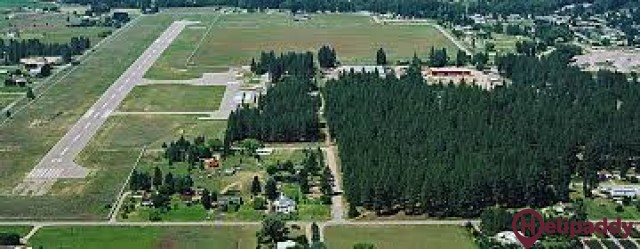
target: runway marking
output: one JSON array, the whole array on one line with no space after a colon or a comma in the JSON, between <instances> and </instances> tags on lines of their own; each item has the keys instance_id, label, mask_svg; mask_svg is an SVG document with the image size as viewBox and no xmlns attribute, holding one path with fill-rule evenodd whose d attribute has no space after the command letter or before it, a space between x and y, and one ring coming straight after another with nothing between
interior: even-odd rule
<instances>
[{"instance_id":1,"label":"runway marking","mask_svg":"<svg viewBox=\"0 0 640 249\"><path fill-rule=\"evenodd\" d=\"M124 87L124 85L121 85L118 89L118 91L122 91ZM130 81L126 81L127 83Z\"/></svg>"},{"instance_id":2,"label":"runway marking","mask_svg":"<svg viewBox=\"0 0 640 249\"><path fill-rule=\"evenodd\" d=\"M102 107L103 109L107 106L108 102L104 102L106 103L103 103Z\"/></svg>"},{"instance_id":3,"label":"runway marking","mask_svg":"<svg viewBox=\"0 0 640 249\"><path fill-rule=\"evenodd\" d=\"M65 147L61 153L59 154L62 156L66 154L66 153L69 149L69 147Z\"/></svg>"},{"instance_id":4,"label":"runway marking","mask_svg":"<svg viewBox=\"0 0 640 249\"><path fill-rule=\"evenodd\" d=\"M115 94L112 94L110 98L110 99L114 99L115 98Z\"/></svg>"},{"instance_id":5,"label":"runway marking","mask_svg":"<svg viewBox=\"0 0 640 249\"><path fill-rule=\"evenodd\" d=\"M99 115L100 117L100 112L99 111L94 114L94 118L98 117Z\"/></svg>"},{"instance_id":6,"label":"runway marking","mask_svg":"<svg viewBox=\"0 0 640 249\"><path fill-rule=\"evenodd\" d=\"M87 129L91 124L91 122L88 122L84 127L84 129Z\"/></svg>"},{"instance_id":7,"label":"runway marking","mask_svg":"<svg viewBox=\"0 0 640 249\"><path fill-rule=\"evenodd\" d=\"M79 134L75 136L73 140L73 142L75 142L80 138L81 134Z\"/></svg>"},{"instance_id":8,"label":"runway marking","mask_svg":"<svg viewBox=\"0 0 640 249\"><path fill-rule=\"evenodd\" d=\"M93 107L92 109L88 110L85 115L85 117L90 117L94 111Z\"/></svg>"}]
</instances>

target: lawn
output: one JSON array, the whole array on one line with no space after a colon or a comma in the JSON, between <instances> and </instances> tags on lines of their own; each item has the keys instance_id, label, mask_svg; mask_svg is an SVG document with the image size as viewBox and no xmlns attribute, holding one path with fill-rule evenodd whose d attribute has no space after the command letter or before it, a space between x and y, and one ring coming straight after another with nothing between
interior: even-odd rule
<instances>
[{"instance_id":1,"label":"lawn","mask_svg":"<svg viewBox=\"0 0 640 249\"><path fill-rule=\"evenodd\" d=\"M375 63L376 50L382 47L386 50L389 61L393 62L400 59L410 59L415 52L425 58L431 46L445 47L452 53L458 49L436 29L430 26L410 25L403 26L374 24L369 17L351 14L322 14L312 15L311 20L296 22L288 15L280 13L269 14L259 13L221 15L219 19L211 17L199 28L186 29L170 47L152 69L147 73L147 77L162 79L182 79L199 77L203 72L227 70L228 66L248 65L252 57L258 57L261 51L275 50L279 52L294 50L299 51L311 51L315 54L322 45L329 44L335 48L340 61L344 64L368 64ZM210 26L211 29L207 36L202 39ZM191 54L195 55L189 60ZM206 24L207 28L202 27Z\"/></svg>"},{"instance_id":2,"label":"lawn","mask_svg":"<svg viewBox=\"0 0 640 249\"><path fill-rule=\"evenodd\" d=\"M458 249L471 248L477 248L471 238L463 228L454 226L432 225L420 225L390 226L368 226L364 227L356 226L334 226L325 228L325 240L328 248L337 249L352 249L354 244L361 243L371 243L375 245L377 249L397 249L395 248L410 249L439 248L454 248Z\"/></svg>"},{"instance_id":3,"label":"lawn","mask_svg":"<svg viewBox=\"0 0 640 249\"><path fill-rule=\"evenodd\" d=\"M120 107L120 111L129 112L186 112L213 111L218 109L225 91L225 86L204 86L182 85L144 85L137 86L129 94Z\"/></svg>"},{"instance_id":4,"label":"lawn","mask_svg":"<svg viewBox=\"0 0 640 249\"><path fill-rule=\"evenodd\" d=\"M146 249L161 248L201 248L224 249L234 248L243 249L252 249L256 247L255 233L258 227L45 227L30 239L29 247L37 248L41 246L48 248L82 249L87 248L115 249L126 248Z\"/></svg>"},{"instance_id":5,"label":"lawn","mask_svg":"<svg viewBox=\"0 0 640 249\"><path fill-rule=\"evenodd\" d=\"M640 219L640 211L634 205L624 206L624 212L617 212L615 209L618 204L615 203L610 200L603 199L599 198L593 199L585 199L584 202L586 206L589 219L596 220L600 220L605 217L609 218L613 218L620 217L627 220L636 220Z\"/></svg>"},{"instance_id":6,"label":"lawn","mask_svg":"<svg viewBox=\"0 0 640 249\"><path fill-rule=\"evenodd\" d=\"M22 236L23 236L29 233L32 228L33 227L27 226L0 226L0 233L16 233L21 235Z\"/></svg>"},{"instance_id":7,"label":"lawn","mask_svg":"<svg viewBox=\"0 0 640 249\"><path fill-rule=\"evenodd\" d=\"M12 119L0 127L0 180L0 193L8 194L36 164L40 159L67 131L117 78L176 17L166 15L144 16L139 22L104 44L90 57L38 99L19 113L15 113ZM17 197L3 195L0 199L0 217L21 217L34 219L64 217L87 218L103 218L109 209L95 207L103 207L107 204L105 196L114 197L113 189L120 187L124 179L120 177L116 182L101 180L102 173L111 172L105 169L86 181L81 194L75 196L61 197L52 195L41 197ZM135 160L140 148L123 151L103 151L90 160L97 165L87 165L95 168L118 167L125 164L129 169Z\"/></svg>"},{"instance_id":8,"label":"lawn","mask_svg":"<svg viewBox=\"0 0 640 249\"><path fill-rule=\"evenodd\" d=\"M36 8L41 7L46 7L53 6L53 4L36 0L4 0L0 1L0 10L5 9L10 9L24 7Z\"/></svg>"}]
</instances>

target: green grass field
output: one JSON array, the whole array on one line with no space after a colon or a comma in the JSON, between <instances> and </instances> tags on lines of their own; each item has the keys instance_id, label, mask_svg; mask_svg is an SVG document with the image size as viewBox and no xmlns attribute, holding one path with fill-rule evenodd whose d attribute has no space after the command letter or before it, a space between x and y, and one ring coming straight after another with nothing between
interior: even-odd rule
<instances>
[{"instance_id":1,"label":"green grass field","mask_svg":"<svg viewBox=\"0 0 640 249\"><path fill-rule=\"evenodd\" d=\"M6 94L0 94L0 109L1 109L7 106L13 102L20 97L20 95Z\"/></svg>"},{"instance_id":2,"label":"green grass field","mask_svg":"<svg viewBox=\"0 0 640 249\"><path fill-rule=\"evenodd\" d=\"M467 233L463 228L454 226L424 225L409 225L405 226L368 226L364 227L352 226L325 227L325 238L327 247L333 249L352 249L354 244L361 243L371 243L375 245L377 249L409 249L442 248L471 249L476 248L475 244Z\"/></svg>"},{"instance_id":3,"label":"green grass field","mask_svg":"<svg viewBox=\"0 0 640 249\"><path fill-rule=\"evenodd\" d=\"M335 48L340 61L344 64L368 64L375 63L376 50L382 47L387 51L388 59L392 62L399 59L410 59L415 52L425 58L431 46L438 47L445 47L450 51L457 51L456 47L438 31L430 26L409 25L405 26L379 25L373 23L369 17L350 14L317 14L307 21L295 22L289 15L281 14L250 13L221 15L219 19L212 17L205 19L201 25L185 29L183 32L148 73L147 77L161 79L176 79L195 78L206 72L227 70L228 66L248 65L252 57L259 57L259 53L264 50L289 51L311 51L315 54L322 45L329 44ZM211 30L205 38L207 28L212 25ZM200 40L204 41L199 48ZM188 60L193 52L193 58Z\"/></svg>"},{"instance_id":4,"label":"green grass field","mask_svg":"<svg viewBox=\"0 0 640 249\"><path fill-rule=\"evenodd\" d=\"M33 168L44 154L51 148L117 78L168 25L176 17L163 15L145 17L121 34L103 45L74 71L20 113L15 113L11 121L0 127L0 180L0 193L7 194L21 181L25 174ZM111 170L99 171L78 187L80 194L58 196L54 194L42 197L19 197L3 195L0 199L0 217L49 218L73 217L78 218L103 218L108 210L105 206L114 199L114 190L120 187L124 179L119 170L114 171L113 176L103 177L102 173L109 174ZM130 168L139 152L140 147L134 150L118 151L104 151L90 159L78 159L80 163L91 162L85 166L93 168L122 167ZM76 185L79 183L68 183L68 185Z\"/></svg>"},{"instance_id":5,"label":"green grass field","mask_svg":"<svg viewBox=\"0 0 640 249\"><path fill-rule=\"evenodd\" d=\"M185 112L212 111L217 110L224 95L225 86L204 86L182 85L144 85L140 86L136 86L123 102L118 110L128 112Z\"/></svg>"},{"instance_id":6,"label":"green grass field","mask_svg":"<svg viewBox=\"0 0 640 249\"><path fill-rule=\"evenodd\" d=\"M22 236L27 235L32 228L33 227L27 226L0 226L0 233L16 233L21 235Z\"/></svg>"},{"instance_id":7,"label":"green grass field","mask_svg":"<svg viewBox=\"0 0 640 249\"><path fill-rule=\"evenodd\" d=\"M133 248L140 249L173 248L193 249L197 248L228 249L232 248L243 249L254 249L256 245L255 234L257 227L45 227L29 240L29 246L36 248L40 246L46 248L85 249L92 248L111 249Z\"/></svg>"},{"instance_id":8,"label":"green grass field","mask_svg":"<svg viewBox=\"0 0 640 249\"><path fill-rule=\"evenodd\" d=\"M584 201L589 219L600 220L604 218L613 218L620 217L626 220L635 220L640 219L640 211L634 205L624 206L624 212L617 212L616 210L617 204L610 200L597 198L595 199L585 199Z\"/></svg>"},{"instance_id":9,"label":"green grass field","mask_svg":"<svg viewBox=\"0 0 640 249\"><path fill-rule=\"evenodd\" d=\"M11 9L23 7L28 7L32 8L43 7L53 6L53 4L36 0L4 0L0 1L0 10L5 9Z\"/></svg>"}]
</instances>

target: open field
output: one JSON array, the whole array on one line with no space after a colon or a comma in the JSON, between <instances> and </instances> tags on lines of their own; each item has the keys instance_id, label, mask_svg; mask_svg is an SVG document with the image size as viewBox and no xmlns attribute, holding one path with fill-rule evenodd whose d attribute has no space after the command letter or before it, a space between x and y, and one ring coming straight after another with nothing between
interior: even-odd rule
<instances>
[{"instance_id":1,"label":"open field","mask_svg":"<svg viewBox=\"0 0 640 249\"><path fill-rule=\"evenodd\" d=\"M119 109L120 111L129 112L185 112L212 111L217 110L224 95L225 86L203 86L181 85L141 85L134 88L123 102Z\"/></svg>"},{"instance_id":2,"label":"open field","mask_svg":"<svg viewBox=\"0 0 640 249\"><path fill-rule=\"evenodd\" d=\"M11 94L11 95L0 94L0 109L1 109L7 106L20 97L20 95L15 95Z\"/></svg>"},{"instance_id":3,"label":"open field","mask_svg":"<svg viewBox=\"0 0 640 249\"><path fill-rule=\"evenodd\" d=\"M629 220L636 220L640 219L640 212L635 205L624 206L624 212L617 212L616 210L617 204L610 200L603 199L599 198L594 199L585 199L584 201L589 219L601 220L606 217L611 218L621 217L622 219Z\"/></svg>"},{"instance_id":4,"label":"open field","mask_svg":"<svg viewBox=\"0 0 640 249\"><path fill-rule=\"evenodd\" d=\"M31 229L31 227L29 226L1 226L0 229L0 233L16 233L21 235L22 236L28 234Z\"/></svg>"},{"instance_id":5,"label":"open field","mask_svg":"<svg viewBox=\"0 0 640 249\"><path fill-rule=\"evenodd\" d=\"M80 249L89 248L117 249L124 248L149 249L160 248L202 248L225 249L233 248L244 249L253 249L256 245L255 233L257 228L252 227L139 227L46 227L38 231L35 236L31 238L29 245L35 248L42 246L46 248L64 248L71 249L76 248Z\"/></svg>"},{"instance_id":6,"label":"open field","mask_svg":"<svg viewBox=\"0 0 640 249\"><path fill-rule=\"evenodd\" d=\"M439 248L454 248L458 249L471 248L476 248L475 244L465 230L460 227L436 225L399 225L395 226L349 226L325 227L325 242L328 248L337 249L352 249L353 245L362 242L371 243L375 245L377 249L397 249L395 248L410 249Z\"/></svg>"},{"instance_id":7,"label":"open field","mask_svg":"<svg viewBox=\"0 0 640 249\"><path fill-rule=\"evenodd\" d=\"M268 14L260 13L221 15L219 19L212 17L207 19L201 27L192 27L181 34L147 74L148 78L167 79L178 79L195 78L208 71L226 71L228 66L248 65L252 57L259 57L261 51L275 50L279 52L294 50L299 51L311 51L315 54L322 45L329 44L335 48L340 61L345 64L375 63L375 53L380 47L385 48L389 61L393 62L400 59L410 59L415 52L425 58L431 46L445 47L450 51L457 51L456 47L436 29L430 26L398 26L373 24L369 17L350 14L324 14L312 15L310 20L296 22L288 15L280 13ZM203 38L210 25L211 29L207 36ZM192 60L187 59L194 52ZM197 46L202 38L201 47Z\"/></svg>"},{"instance_id":8,"label":"open field","mask_svg":"<svg viewBox=\"0 0 640 249\"><path fill-rule=\"evenodd\" d=\"M103 39L99 34L108 31L112 31L115 29L111 27L66 27L68 14L51 12L53 13L19 13L14 15L12 19L2 21L6 23L5 28L10 27L17 28L20 32L20 39L39 39L44 42L57 43L69 42L72 37L84 36L90 39L93 45ZM1 36L5 36L3 32Z\"/></svg>"},{"instance_id":9,"label":"open field","mask_svg":"<svg viewBox=\"0 0 640 249\"><path fill-rule=\"evenodd\" d=\"M14 115L11 121L0 126L0 179L0 193L9 193L29 170L33 168L41 158L114 81L138 56L173 20L173 16L158 15L144 17L137 23L100 47L97 51L60 82L21 112ZM94 210L83 198L102 199L97 197L106 189L87 187L81 195L62 198L50 196L41 197L20 197L6 196L0 197L0 216L5 218L30 217L37 218L45 215L49 218L62 217L76 217L95 218L96 214L105 215L104 209ZM127 161L126 165L130 168L140 149L136 147L137 151L115 152L104 153L105 157L112 156L118 160ZM116 153L132 153L125 157ZM94 181L89 180L87 185L93 185ZM117 180L122 183L124 177ZM129 162L128 158L134 159Z\"/></svg>"}]
</instances>

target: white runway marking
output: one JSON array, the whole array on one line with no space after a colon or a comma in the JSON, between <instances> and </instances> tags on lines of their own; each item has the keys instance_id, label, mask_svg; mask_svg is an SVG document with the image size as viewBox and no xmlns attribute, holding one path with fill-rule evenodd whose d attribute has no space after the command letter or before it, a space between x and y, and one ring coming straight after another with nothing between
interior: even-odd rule
<instances>
[{"instance_id":1,"label":"white runway marking","mask_svg":"<svg viewBox=\"0 0 640 249\"><path fill-rule=\"evenodd\" d=\"M69 149L69 147L65 147L61 153L59 154L62 156L64 156Z\"/></svg>"},{"instance_id":2,"label":"white runway marking","mask_svg":"<svg viewBox=\"0 0 640 249\"><path fill-rule=\"evenodd\" d=\"M87 129L91 124L91 122L87 122L89 123L85 124L84 129Z\"/></svg>"},{"instance_id":3,"label":"white runway marking","mask_svg":"<svg viewBox=\"0 0 640 249\"><path fill-rule=\"evenodd\" d=\"M102 109L104 109L107 105L109 103L105 102L102 106Z\"/></svg>"},{"instance_id":4,"label":"white runway marking","mask_svg":"<svg viewBox=\"0 0 640 249\"><path fill-rule=\"evenodd\" d=\"M79 134L75 136L73 140L73 142L75 142L80 138L81 134Z\"/></svg>"}]
</instances>

